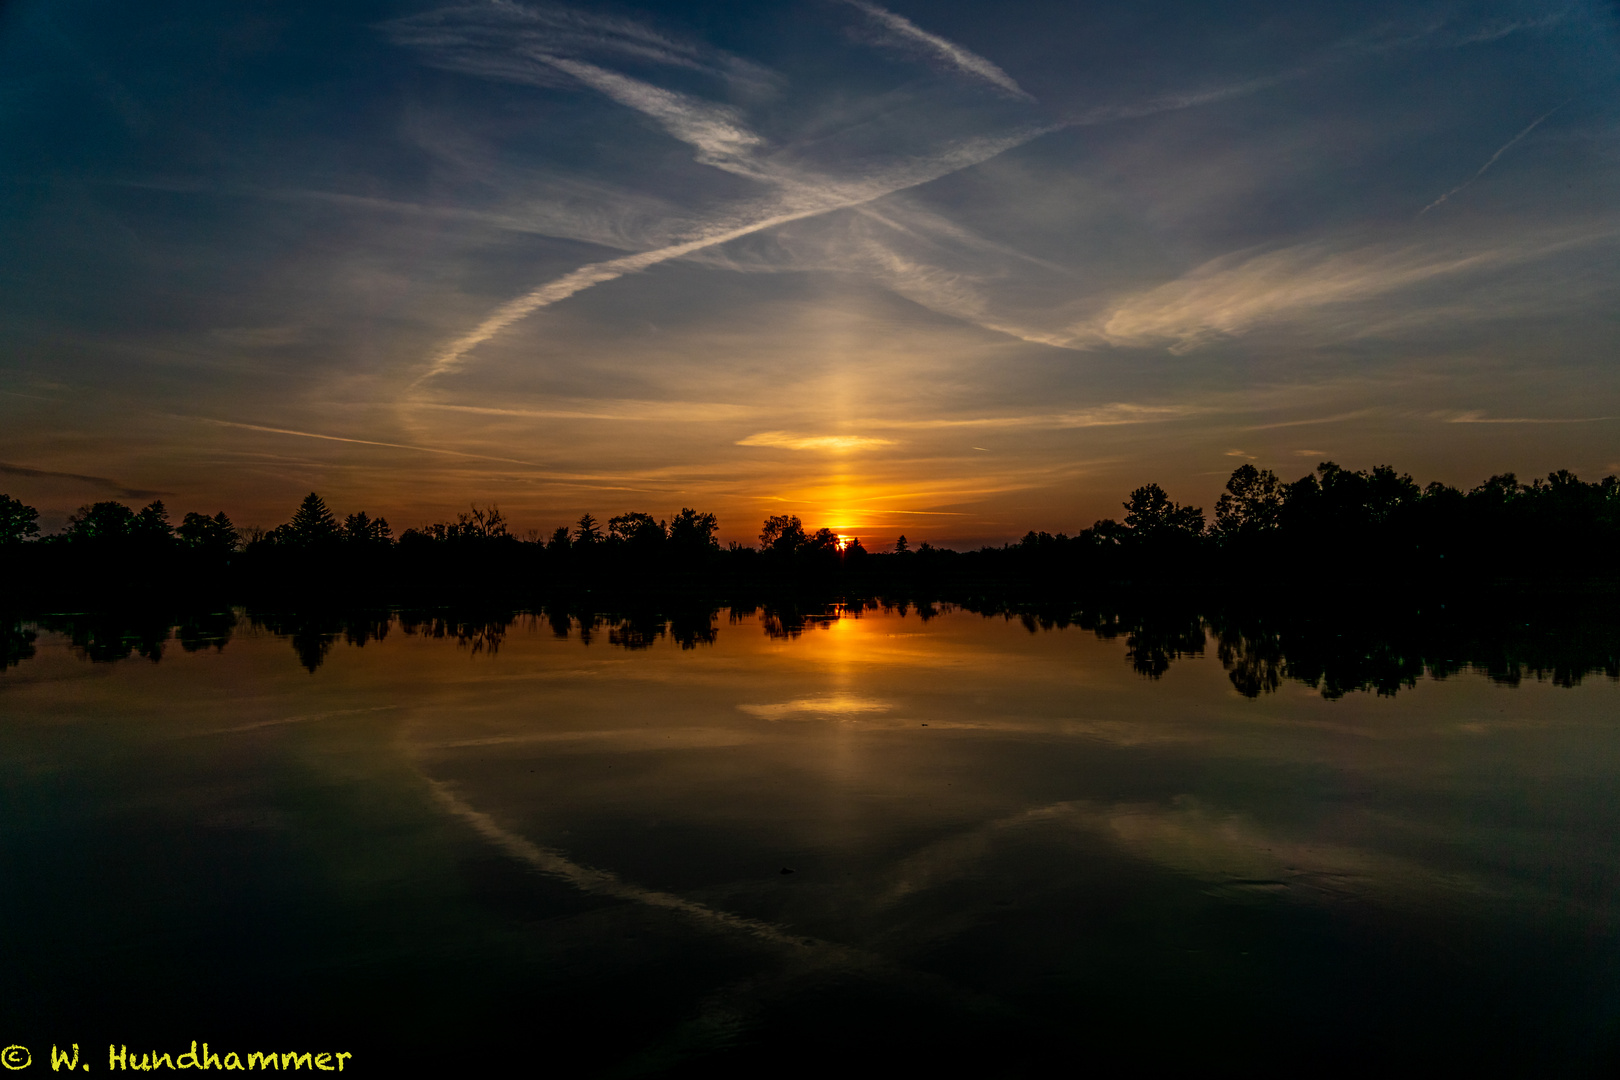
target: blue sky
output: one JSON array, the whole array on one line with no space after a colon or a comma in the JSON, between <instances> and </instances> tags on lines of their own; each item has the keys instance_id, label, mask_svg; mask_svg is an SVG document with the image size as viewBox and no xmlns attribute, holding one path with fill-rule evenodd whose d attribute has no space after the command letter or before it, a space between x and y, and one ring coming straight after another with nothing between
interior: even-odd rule
<instances>
[{"instance_id":1,"label":"blue sky","mask_svg":"<svg viewBox=\"0 0 1620 1080\"><path fill-rule=\"evenodd\" d=\"M630 510L715 509L727 538L749 538L765 514L786 512L886 543L897 533L959 545L1086 526L1147 480L1207 508L1232 468L1250 460L1292 479L1325 458L1469 485L1499 471L1620 472L1620 131L1616 7L1599 3L873 4L855 0L679 5L130 5L13 1L0 15L0 485L56 523L81 502L162 496L174 511L224 509L240 524L277 524L309 489L404 527L496 501L521 530Z\"/></svg>"}]
</instances>

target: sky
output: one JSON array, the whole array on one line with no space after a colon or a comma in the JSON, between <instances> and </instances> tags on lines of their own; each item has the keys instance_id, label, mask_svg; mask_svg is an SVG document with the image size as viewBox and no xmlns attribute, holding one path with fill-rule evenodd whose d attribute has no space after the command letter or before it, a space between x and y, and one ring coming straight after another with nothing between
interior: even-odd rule
<instances>
[{"instance_id":1,"label":"sky","mask_svg":"<svg viewBox=\"0 0 1620 1080\"><path fill-rule=\"evenodd\" d=\"M650 5L8 2L0 7L0 489L39 508L47 532L81 504L107 499L229 514L238 525L275 526L313 489L341 514L363 509L403 529L496 503L518 533L635 510L666 518L685 505L719 514L722 539L751 541L765 515L787 513L885 547L898 535L958 547L1089 526L1144 482L1210 510L1232 468L1249 462L1292 480L1325 459L1468 487L1505 470L1526 478L1567 467L1589 481L1620 470L1620 14L1614 3L997 2L818 0Z\"/></svg>"}]
</instances>

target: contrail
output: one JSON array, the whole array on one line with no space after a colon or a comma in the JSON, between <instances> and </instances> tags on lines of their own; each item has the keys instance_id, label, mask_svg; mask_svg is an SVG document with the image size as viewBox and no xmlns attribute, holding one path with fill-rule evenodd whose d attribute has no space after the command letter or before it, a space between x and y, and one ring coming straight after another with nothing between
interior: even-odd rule
<instances>
[{"instance_id":1,"label":"contrail","mask_svg":"<svg viewBox=\"0 0 1620 1080\"><path fill-rule=\"evenodd\" d=\"M1474 183L1500 158L1510 149L1527 136L1537 127L1570 102L1566 101L1538 118L1531 123L1495 152L1475 174L1461 184L1446 192L1419 212L1419 218L1442 204Z\"/></svg>"},{"instance_id":2,"label":"contrail","mask_svg":"<svg viewBox=\"0 0 1620 1080\"><path fill-rule=\"evenodd\" d=\"M684 242L584 266L500 306L478 326L443 349L415 385L454 369L468 352L530 314L591 287L709 248L787 223L861 205L978 164L1061 126L1045 125L996 139L976 140L895 179L862 184L827 184L819 190L799 185L805 193L814 195L811 205L788 209L744 224L726 228Z\"/></svg>"},{"instance_id":3,"label":"contrail","mask_svg":"<svg viewBox=\"0 0 1620 1080\"><path fill-rule=\"evenodd\" d=\"M492 461L541 468L540 463L418 445L403 444L330 435L201 417L182 417L213 425L320 440L407 450L479 460Z\"/></svg>"},{"instance_id":4,"label":"contrail","mask_svg":"<svg viewBox=\"0 0 1620 1080\"><path fill-rule=\"evenodd\" d=\"M1022 88L1010 75L989 60L936 35L922 29L904 17L864 0L845 0L875 20L964 72L991 83L1014 97L1033 102L1037 100Z\"/></svg>"}]
</instances>

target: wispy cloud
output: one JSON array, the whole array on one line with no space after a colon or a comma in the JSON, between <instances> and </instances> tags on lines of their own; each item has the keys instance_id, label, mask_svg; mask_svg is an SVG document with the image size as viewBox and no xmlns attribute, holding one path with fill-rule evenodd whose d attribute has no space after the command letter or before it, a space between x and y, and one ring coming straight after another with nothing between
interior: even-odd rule
<instances>
[{"instance_id":1,"label":"wispy cloud","mask_svg":"<svg viewBox=\"0 0 1620 1080\"><path fill-rule=\"evenodd\" d=\"M1071 126L1090 126L1178 111L1251 95L1300 78L1316 69L1310 66L1300 66L1287 71L1228 82L1202 89L1170 92L1140 100L1091 107L1069 116L1065 122Z\"/></svg>"},{"instance_id":2,"label":"wispy cloud","mask_svg":"<svg viewBox=\"0 0 1620 1080\"><path fill-rule=\"evenodd\" d=\"M470 19L466 9L452 9L391 24L396 41L421 49L438 65L496 78L514 78L517 68L543 68L549 72L539 83L551 86L562 75L654 120L669 134L693 147L696 161L753 179L768 188L768 195L688 225L683 236L645 250L582 266L501 304L473 328L440 348L414 387L459 368L469 353L535 312L591 288L674 260L692 257L792 223L870 204L985 161L1059 127L1105 122L1190 107L1256 92L1299 75L1304 69L1090 110L1057 124L1027 125L1007 133L942 139L938 149L909 157L842 167L829 174L799 166L789 148L769 154L767 140L748 126L737 109L666 89L564 51L584 51L572 37L554 48L548 36L572 25L559 8L530 17L518 5L503 4L494 21L525 27L519 44L491 32L488 18ZM1095 328L1055 330L996 307L974 277L883 240L870 229L843 237L846 243L830 256L844 269L871 274L893 291L933 310L1027 342L1062 348L1087 348L1098 341L1157 335L1161 330L1141 324L1142 313L1125 310L1099 335ZM1029 99L1021 87L994 64L866 0L846 0L911 48L922 50L1017 97ZM1174 345L1190 347L1225 325L1217 324L1178 334ZM934 222L932 233L958 245L972 240ZM904 231L891 215L872 215L871 222ZM659 35L625 32L638 49ZM688 45L679 56L703 55L701 47Z\"/></svg>"},{"instance_id":3,"label":"wispy cloud","mask_svg":"<svg viewBox=\"0 0 1620 1080\"><path fill-rule=\"evenodd\" d=\"M1459 29L1452 38L1444 43L1456 47L1494 42L1517 33L1546 29L1569 21L1577 15L1575 5L1569 5L1535 18L1519 19L1495 19Z\"/></svg>"},{"instance_id":4,"label":"wispy cloud","mask_svg":"<svg viewBox=\"0 0 1620 1080\"><path fill-rule=\"evenodd\" d=\"M1540 281L1524 281L1490 303L1445 303L1421 289L1444 287L1453 294L1485 279L1481 275L1532 263L1575 248L1613 242L1613 229L1521 236L1495 246L1377 243L1345 249L1327 240L1260 253L1240 252L1210 260L1178 278L1112 302L1097 316L1068 330L1072 343L1167 347L1173 353L1185 353L1212 340L1272 325L1310 325L1319 338L1351 338L1420 327L1439 320L1450 326L1554 307L1566 298ZM1370 315L1360 307L1377 301L1377 311Z\"/></svg>"},{"instance_id":5,"label":"wispy cloud","mask_svg":"<svg viewBox=\"0 0 1620 1080\"><path fill-rule=\"evenodd\" d=\"M1314 417L1249 426L1243 430L1253 431L1337 423L1360 418L1371 414L1375 410L1369 409L1359 409L1321 417ZM1315 454L1320 451L1300 451L1298 453Z\"/></svg>"},{"instance_id":6,"label":"wispy cloud","mask_svg":"<svg viewBox=\"0 0 1620 1080\"><path fill-rule=\"evenodd\" d=\"M210 425L317 440L404 450L455 457L537 467L542 467L539 463L442 448L341 436L203 417L178 417Z\"/></svg>"},{"instance_id":7,"label":"wispy cloud","mask_svg":"<svg viewBox=\"0 0 1620 1080\"><path fill-rule=\"evenodd\" d=\"M892 440L869 436L837 435L803 436L781 431L767 431L758 433L737 441L736 445L754 447L769 447L796 450L848 451L895 445Z\"/></svg>"},{"instance_id":8,"label":"wispy cloud","mask_svg":"<svg viewBox=\"0 0 1620 1080\"><path fill-rule=\"evenodd\" d=\"M1008 95L1031 102L1035 100L1005 71L987 59L944 38L924 30L906 18L865 0L844 0L866 14L876 23L889 32L880 42L923 54L959 71L989 83Z\"/></svg>"},{"instance_id":9,"label":"wispy cloud","mask_svg":"<svg viewBox=\"0 0 1620 1080\"><path fill-rule=\"evenodd\" d=\"M905 162L880 175L845 181L823 179L784 184L785 191L762 216L737 223L723 223L692 239L660 248L584 266L503 304L470 332L454 340L435 356L422 381L455 369L466 354L532 313L595 286L710 248L788 223L863 204L984 162L1051 129L1035 126L1004 135L964 139L933 157Z\"/></svg>"},{"instance_id":10,"label":"wispy cloud","mask_svg":"<svg viewBox=\"0 0 1620 1080\"><path fill-rule=\"evenodd\" d=\"M1324 308L1368 300L1483 264L1490 257L1485 253L1441 255L1415 247L1334 252L1321 244L1309 244L1257 255L1240 254L1213 259L1183 277L1125 299L1092 325L1075 327L1078 340L1090 334L1100 341L1128 345L1168 344L1172 352L1186 352L1215 337L1240 333L1257 325Z\"/></svg>"},{"instance_id":11,"label":"wispy cloud","mask_svg":"<svg viewBox=\"0 0 1620 1080\"><path fill-rule=\"evenodd\" d=\"M699 72L755 90L774 86L776 79L766 68L711 46L631 20L554 4L520 4L504 0L490 3L443 8L383 23L384 32L397 44L421 49L436 66L477 76L538 85L561 85L567 83L550 60L592 58L668 66Z\"/></svg>"},{"instance_id":12,"label":"wispy cloud","mask_svg":"<svg viewBox=\"0 0 1620 1080\"><path fill-rule=\"evenodd\" d=\"M1161 422L1183 418L1204 411L1202 406L1182 405L1151 406L1128 403L1112 403L1089 409L1059 413L1016 414L974 417L941 417L911 420L874 418L858 421L861 427L923 430L961 428L1029 428L1072 429Z\"/></svg>"},{"instance_id":13,"label":"wispy cloud","mask_svg":"<svg viewBox=\"0 0 1620 1080\"><path fill-rule=\"evenodd\" d=\"M768 923L719 910L674 894L634 885L612 872L580 864L560 852L542 847L502 826L491 817L467 804L445 783L427 777L428 788L450 813L468 823L484 838L511 856L584 892L607 896L677 913L699 924L735 931L791 950L802 950L816 942Z\"/></svg>"},{"instance_id":14,"label":"wispy cloud","mask_svg":"<svg viewBox=\"0 0 1620 1080\"><path fill-rule=\"evenodd\" d=\"M720 403L679 401L595 400L595 408L565 409L561 408L541 409L468 405L432 402L418 402L417 407L480 415L551 420L555 419L628 422L632 423L659 422L690 422L709 423L719 419L734 419L750 416L758 411L755 407Z\"/></svg>"},{"instance_id":15,"label":"wispy cloud","mask_svg":"<svg viewBox=\"0 0 1620 1080\"><path fill-rule=\"evenodd\" d=\"M450 342L433 358L423 380L454 370L467 353L536 311L598 285L789 223L868 203L980 163L1054 128L1029 124L997 134L942 137L930 151L847 162L827 173L795 162L795 154L768 154L768 141L747 124L738 108L660 86L605 66L599 60L663 50L685 63L710 54L690 43L677 50L662 36L616 23L609 37L617 43L588 57L591 34L575 35L576 21L589 25L592 18L556 8L529 8L504 2L488 9L453 8L387 24L394 41L418 49L435 65L482 76L556 87L560 76L652 119L668 134L693 147L695 161L752 179L764 186L769 194L692 223L680 237L650 249L583 266L500 305L469 332ZM921 30L899 16L858 0L855 5L916 44L924 44L959 67L1019 97L1028 97L1005 73L984 59Z\"/></svg>"},{"instance_id":16,"label":"wispy cloud","mask_svg":"<svg viewBox=\"0 0 1620 1080\"><path fill-rule=\"evenodd\" d=\"M1066 338L1050 333L996 304L995 293L1018 292L1016 286L1036 279L1072 286L1073 270L979 235L944 215L895 193L875 205L868 203L817 223L817 228L778 231L771 242L741 245L695 257L710 265L745 273L818 270L866 276L897 295L941 315L1032 343L1072 349Z\"/></svg>"},{"instance_id":17,"label":"wispy cloud","mask_svg":"<svg viewBox=\"0 0 1620 1080\"><path fill-rule=\"evenodd\" d=\"M713 104L581 61L547 56L543 61L573 77L612 100L655 119L673 137L694 147L699 162L754 177L761 177L762 173L752 160L752 153L765 144L764 139L745 126L738 111L729 107Z\"/></svg>"},{"instance_id":18,"label":"wispy cloud","mask_svg":"<svg viewBox=\"0 0 1620 1080\"><path fill-rule=\"evenodd\" d=\"M1434 417L1450 424L1572 424L1601 422L1615 420L1615 416L1577 417L1490 417L1478 411L1472 411L1453 414L1439 413Z\"/></svg>"},{"instance_id":19,"label":"wispy cloud","mask_svg":"<svg viewBox=\"0 0 1620 1080\"><path fill-rule=\"evenodd\" d=\"M807 698L768 704L740 704L736 707L741 711L764 720L777 721L795 716L834 716L842 718L893 711L893 703L877 699L844 694L814 698Z\"/></svg>"},{"instance_id":20,"label":"wispy cloud","mask_svg":"<svg viewBox=\"0 0 1620 1080\"><path fill-rule=\"evenodd\" d=\"M130 487L110 478L62 471L38 469L4 463L0 463L0 474L31 479L65 479L102 489L123 497L140 499L157 497L172 493L164 491Z\"/></svg>"}]
</instances>

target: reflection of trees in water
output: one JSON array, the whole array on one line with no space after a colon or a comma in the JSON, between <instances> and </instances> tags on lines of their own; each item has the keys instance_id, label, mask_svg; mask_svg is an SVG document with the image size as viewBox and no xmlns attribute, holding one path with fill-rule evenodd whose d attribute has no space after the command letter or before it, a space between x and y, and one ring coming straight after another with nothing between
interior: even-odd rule
<instances>
[{"instance_id":1,"label":"reflection of trees in water","mask_svg":"<svg viewBox=\"0 0 1620 1080\"><path fill-rule=\"evenodd\" d=\"M516 622L519 616L510 610L497 612L439 613L402 612L398 617L401 631L407 635L455 641L459 648L467 648L472 655L497 654L509 628Z\"/></svg>"},{"instance_id":2,"label":"reflection of trees in water","mask_svg":"<svg viewBox=\"0 0 1620 1080\"><path fill-rule=\"evenodd\" d=\"M1218 636L1217 655L1236 689L1245 696L1251 698L1278 690L1285 672L1286 662L1280 642L1274 634L1263 633L1248 637L1232 632L1223 632Z\"/></svg>"},{"instance_id":3,"label":"reflection of trees in water","mask_svg":"<svg viewBox=\"0 0 1620 1080\"><path fill-rule=\"evenodd\" d=\"M362 648L367 642L375 640L380 641L385 638L393 622L392 616L385 614L363 614L345 619L344 636L345 643Z\"/></svg>"},{"instance_id":4,"label":"reflection of trees in water","mask_svg":"<svg viewBox=\"0 0 1620 1080\"><path fill-rule=\"evenodd\" d=\"M822 604L803 605L793 601L772 602L759 607L733 607L730 620L735 623L754 616L756 612L761 627L767 637L774 639L794 639L807 632L827 628L843 618L857 618L866 610L876 610L879 602L856 599ZM902 616L906 614L906 606L903 601L898 607ZM931 604L928 617L934 613ZM897 610L885 605L884 610Z\"/></svg>"},{"instance_id":5,"label":"reflection of trees in water","mask_svg":"<svg viewBox=\"0 0 1620 1080\"><path fill-rule=\"evenodd\" d=\"M649 648L666 633L683 651L712 644L718 637L717 622L719 606L711 604L688 604L661 611L647 609L613 612L601 612L558 605L545 608L543 614L555 637L567 639L577 630L581 643L589 646L605 628L609 645L635 651ZM732 611L732 620L737 621L737 613Z\"/></svg>"},{"instance_id":6,"label":"reflection of trees in water","mask_svg":"<svg viewBox=\"0 0 1620 1080\"><path fill-rule=\"evenodd\" d=\"M1278 691L1285 681L1301 682L1333 700L1358 691L1391 696L1425 678L1442 679L1467 670L1482 673L1501 686L1516 686L1528 678L1570 688L1596 672L1620 681L1620 621L1604 610L1585 616L1561 607L1548 613L1389 611L1380 616L1353 612L1335 617L1309 610L1196 614L1187 609L1013 605L969 600L961 606L987 617L1016 620L1031 634L1072 629L1124 644L1124 658L1140 675L1157 680L1178 660L1204 655L1207 635L1214 635L1217 657L1238 693L1251 698ZM716 642L719 606L689 603L663 612L644 610L606 613L561 605L523 614L505 610L255 612L251 623L290 642L301 664L313 674L341 640L354 648L385 639L394 628L405 634L453 641L473 655L495 654L520 618L537 630L543 618L555 636L589 645L605 634L610 647L646 650L667 634L683 651ZM127 612L60 614L31 619L0 618L0 671L35 657L37 628L64 634L77 656L97 663L139 656L158 662L172 639L187 652L225 648L238 624L239 615L228 611L184 614ZM955 610L956 604L856 599L817 605L786 602L730 607L730 623L756 622L772 639L790 639L875 610L925 620Z\"/></svg>"},{"instance_id":7,"label":"reflection of trees in water","mask_svg":"<svg viewBox=\"0 0 1620 1080\"><path fill-rule=\"evenodd\" d=\"M1107 641L1123 639L1126 660L1140 674L1156 680L1178 659L1203 655L1207 635L1215 636L1217 656L1237 692L1251 698L1277 691L1286 679L1305 684L1333 700L1358 691L1390 696L1415 686L1420 678L1443 679L1467 670L1477 672L1504 686L1516 686L1526 677L1570 688L1596 672L1620 680L1620 622L1606 611L1594 615L1564 608L1527 615L1499 610L1474 612L1465 617L1455 612L1388 611L1378 615L1352 611L1334 616L1307 610L1201 616L1188 609L1083 608L1071 605L1023 606L991 601L972 601L964 606L987 617L1017 619L1030 634L1077 627Z\"/></svg>"},{"instance_id":8,"label":"reflection of trees in water","mask_svg":"<svg viewBox=\"0 0 1620 1080\"><path fill-rule=\"evenodd\" d=\"M1005 619L1016 618L1029 634L1073 627L1089 631L1102 640L1124 639L1127 660L1138 673L1155 680L1164 674L1175 660L1204 654L1206 641L1203 619L1192 613L1174 610L1135 612L1098 608L1079 608L1063 605L1017 608L991 604L971 606L988 617L1000 614Z\"/></svg>"},{"instance_id":9,"label":"reflection of trees in water","mask_svg":"<svg viewBox=\"0 0 1620 1080\"><path fill-rule=\"evenodd\" d=\"M228 642L237 623L236 613L228 611L195 613L184 616L175 628L174 634L185 652L196 652L211 648L221 652Z\"/></svg>"},{"instance_id":10,"label":"reflection of trees in water","mask_svg":"<svg viewBox=\"0 0 1620 1080\"><path fill-rule=\"evenodd\" d=\"M1126 635L1127 658L1138 674L1156 680L1168 670L1172 661L1187 657L1203 655L1206 641L1203 620L1193 614L1146 619Z\"/></svg>"},{"instance_id":11,"label":"reflection of trees in water","mask_svg":"<svg viewBox=\"0 0 1620 1080\"><path fill-rule=\"evenodd\" d=\"M289 640L302 666L312 674L321 666L340 636L347 630L343 614L326 611L292 613L254 613L251 617L252 625Z\"/></svg>"},{"instance_id":12,"label":"reflection of trees in water","mask_svg":"<svg viewBox=\"0 0 1620 1080\"><path fill-rule=\"evenodd\" d=\"M83 659L99 663L115 662L137 656L156 662L161 660L168 642L176 640L187 653L209 649L222 650L230 640L238 619L233 611L199 612L177 617L167 612L133 611L102 612L50 614L29 621L35 627L67 636L71 650ZM36 631L14 618L0 624L6 629L0 670L35 656Z\"/></svg>"},{"instance_id":13,"label":"reflection of trees in water","mask_svg":"<svg viewBox=\"0 0 1620 1080\"><path fill-rule=\"evenodd\" d=\"M939 603L929 600L911 600L901 598L896 600L879 600L855 601L845 606L845 614L858 614L862 610L881 610L887 614L896 614L904 619L914 612L921 621L925 623L941 614L946 614L956 610L958 605L954 603Z\"/></svg>"},{"instance_id":14,"label":"reflection of trees in water","mask_svg":"<svg viewBox=\"0 0 1620 1080\"><path fill-rule=\"evenodd\" d=\"M858 618L868 611L881 611L905 618L915 614L923 623L956 609L956 604L902 599L893 601L870 598L855 598L820 604L802 604L790 601L768 603L761 606L734 606L730 611L730 622L737 623L756 617L767 637L778 639L796 638L807 632L830 627L841 619Z\"/></svg>"},{"instance_id":15,"label":"reflection of trees in water","mask_svg":"<svg viewBox=\"0 0 1620 1080\"><path fill-rule=\"evenodd\" d=\"M1620 680L1620 629L1611 618L1588 620L1567 617L1526 619L1493 612L1438 616L1396 612L1384 620L1346 616L1336 620L1299 616L1294 619L1216 617L1209 621L1218 641L1218 655L1236 689L1249 698L1277 690L1284 678L1306 684L1332 700L1358 691L1390 696L1415 686L1419 678L1444 679L1467 670L1481 673L1502 686L1518 686L1526 677L1568 688L1597 672Z\"/></svg>"},{"instance_id":16,"label":"reflection of trees in water","mask_svg":"<svg viewBox=\"0 0 1620 1080\"><path fill-rule=\"evenodd\" d=\"M34 657L37 632L31 628L23 626L21 621L15 618L5 617L0 619L0 671L19 664Z\"/></svg>"},{"instance_id":17,"label":"reflection of trees in water","mask_svg":"<svg viewBox=\"0 0 1620 1080\"><path fill-rule=\"evenodd\" d=\"M648 649L656 640L664 634L665 624L664 617L647 613L640 613L622 619L615 625L609 627L609 644L632 650Z\"/></svg>"},{"instance_id":18,"label":"reflection of trees in water","mask_svg":"<svg viewBox=\"0 0 1620 1080\"><path fill-rule=\"evenodd\" d=\"M760 610L759 621L767 637L775 639L794 639L808 631L825 628L838 620L839 615L836 611L820 610L805 610L793 605L778 607L767 605Z\"/></svg>"},{"instance_id":19,"label":"reflection of trees in water","mask_svg":"<svg viewBox=\"0 0 1620 1080\"><path fill-rule=\"evenodd\" d=\"M155 662L161 659L165 645L170 639L174 621L169 615L143 612L97 612L47 615L35 620L39 628L63 634L68 638L73 651L82 658L97 662L111 662L137 655Z\"/></svg>"},{"instance_id":20,"label":"reflection of trees in water","mask_svg":"<svg viewBox=\"0 0 1620 1080\"><path fill-rule=\"evenodd\" d=\"M393 628L407 635L452 641L474 654L495 653L516 617L512 612L482 613L458 613L403 611L396 613L384 610L368 609L356 611L255 612L252 616L253 624L289 641L303 666L313 674L326 660L340 638L351 647L362 648L370 642L384 640Z\"/></svg>"},{"instance_id":21,"label":"reflection of trees in water","mask_svg":"<svg viewBox=\"0 0 1620 1080\"><path fill-rule=\"evenodd\" d=\"M669 634L683 650L693 650L699 645L712 645L718 637L717 621L718 607L707 606L702 608L679 609L672 612L669 622Z\"/></svg>"}]
</instances>

